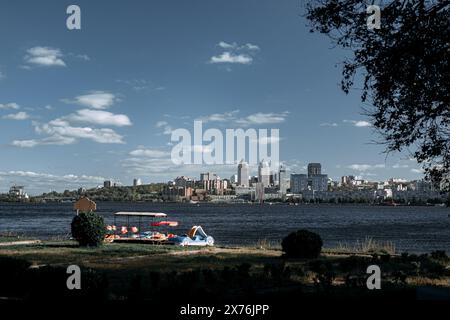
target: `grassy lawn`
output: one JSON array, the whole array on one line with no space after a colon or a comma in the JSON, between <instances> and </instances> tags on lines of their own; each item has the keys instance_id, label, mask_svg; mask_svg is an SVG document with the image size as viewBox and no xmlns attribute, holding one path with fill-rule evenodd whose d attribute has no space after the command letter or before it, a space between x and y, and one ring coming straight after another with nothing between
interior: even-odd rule
<instances>
[{"instance_id":1,"label":"grassy lawn","mask_svg":"<svg viewBox=\"0 0 450 320\"><path fill-rule=\"evenodd\" d=\"M361 254L337 254L332 250L327 250L320 258L311 260L293 259L283 260L281 250L249 247L233 248L216 247L204 248L138 244L106 244L97 248L81 248L73 241L45 241L40 244L0 247L0 259L5 258L23 259L40 268L48 266L60 269L63 277L68 265L75 264L86 270L93 270L96 274L104 276L108 279L108 297L114 299L139 295L150 298L156 294L154 281L155 273L158 279L158 293L178 285L182 287L190 283L193 290L218 290L219 296L242 294L243 288L252 288L253 292L281 292L285 289L290 291L302 288L303 292L320 293L332 291L338 296L348 294L356 296L361 292L367 294L365 287L366 267L371 264L379 264L383 274L384 288L391 288L395 290L410 290L418 286L450 287L450 260L446 258L433 258L427 255L419 256L413 255L401 256ZM231 286L227 291L221 291L217 288L226 284ZM349 276L357 279L350 281ZM211 281L205 279L212 276Z\"/></svg>"}]
</instances>

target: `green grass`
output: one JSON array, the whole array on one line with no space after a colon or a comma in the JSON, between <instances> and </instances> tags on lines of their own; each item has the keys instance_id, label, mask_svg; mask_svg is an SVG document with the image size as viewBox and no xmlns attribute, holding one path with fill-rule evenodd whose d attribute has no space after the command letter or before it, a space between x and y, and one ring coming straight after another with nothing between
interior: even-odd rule
<instances>
[{"instance_id":1,"label":"green grass","mask_svg":"<svg viewBox=\"0 0 450 320\"><path fill-rule=\"evenodd\" d=\"M117 244L108 244L95 248L82 248L72 241L45 241L40 244L0 247L0 258L13 258L26 260L35 265L47 265L59 268L63 275L68 265L77 264L84 270L94 270L98 276L103 275L107 277L109 285L108 290L111 299L120 299L131 294L129 290L143 290L146 297L152 296L151 273L157 273L163 280L162 289L172 290L172 280L180 287L186 288L185 280L190 288L199 285L195 277L199 277L205 289L219 292L224 295L245 294L245 289L249 286L260 292L292 292L301 287L305 294L319 295L328 290L326 286L314 284L319 275L326 276L330 270L333 275L331 290L338 296L349 294L359 296L359 290L367 295L367 290L361 287L348 288L345 284L347 274L365 276L367 264L379 264L383 272L383 283L397 290L410 289L418 285L425 285L450 287L450 260L446 258L441 260L433 259L428 256L393 256L386 257L364 254L337 254L324 253L317 259L308 260L300 259L282 260L282 251L271 246L263 245L256 247L225 248L221 247L203 248L121 243ZM216 278L217 284L209 284L202 275L202 270L208 270ZM251 266L250 275L242 277L239 272L239 268L246 265ZM399 283L396 279L396 271L400 271L407 275L406 281ZM224 275L227 268L232 271L233 276L229 279ZM133 285L137 280L139 284L133 289ZM222 287L227 289L221 293ZM279 270L287 271L281 274Z\"/></svg>"}]
</instances>

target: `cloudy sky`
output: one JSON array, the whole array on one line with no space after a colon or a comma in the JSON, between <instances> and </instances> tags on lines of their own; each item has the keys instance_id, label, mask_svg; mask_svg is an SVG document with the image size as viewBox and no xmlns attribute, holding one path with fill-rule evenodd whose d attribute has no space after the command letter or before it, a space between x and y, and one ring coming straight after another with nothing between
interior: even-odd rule
<instances>
[{"instance_id":1,"label":"cloudy sky","mask_svg":"<svg viewBox=\"0 0 450 320\"><path fill-rule=\"evenodd\" d=\"M196 176L203 171L213 171L226 178L235 171L235 166L175 166L170 159L170 133L177 128L192 130L194 119L203 120L205 128L278 128L280 132L280 157L291 172L303 172L307 162L321 162L325 172L334 178L352 173L375 181L393 177L412 179L421 177L420 170L407 154L382 154L383 146L373 143L379 139L363 115L358 90L347 96L340 90L340 61L349 53L333 49L328 39L318 34L310 34L299 1L236 0L226 1L208 0L186 1L163 0L147 1L77 1L82 13L82 30L70 31L66 28L66 9L73 1L18 1L0 4L0 172L0 192L6 191L12 183L24 184L30 193L96 186L106 179L114 179L126 185L139 176L144 182L166 181L182 174Z\"/></svg>"}]
</instances>

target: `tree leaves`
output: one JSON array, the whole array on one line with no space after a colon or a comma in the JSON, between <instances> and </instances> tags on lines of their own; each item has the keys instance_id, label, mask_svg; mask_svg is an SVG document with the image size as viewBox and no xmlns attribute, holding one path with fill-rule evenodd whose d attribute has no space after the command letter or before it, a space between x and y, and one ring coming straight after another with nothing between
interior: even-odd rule
<instances>
[{"instance_id":1,"label":"tree leaves","mask_svg":"<svg viewBox=\"0 0 450 320\"><path fill-rule=\"evenodd\" d=\"M447 181L450 170L450 35L450 0L429 1L421 0L388 1L381 9L381 30L368 30L366 23L366 0L323 0L309 2L307 6L307 17L311 23L312 30L328 35L336 45L352 49L353 56L344 62L341 88L347 94L354 85L355 76L360 72L363 78L362 101L370 103L371 107L366 111L372 120L374 126L380 133L386 146L386 152L414 149L414 156L424 167L430 179L440 183L444 177Z\"/></svg>"}]
</instances>

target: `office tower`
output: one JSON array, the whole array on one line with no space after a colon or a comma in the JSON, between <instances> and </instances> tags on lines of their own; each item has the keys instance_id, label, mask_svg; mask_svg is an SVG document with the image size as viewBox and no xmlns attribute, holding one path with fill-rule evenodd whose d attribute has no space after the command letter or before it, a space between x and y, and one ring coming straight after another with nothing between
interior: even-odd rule
<instances>
[{"instance_id":1,"label":"office tower","mask_svg":"<svg viewBox=\"0 0 450 320\"><path fill-rule=\"evenodd\" d=\"M249 185L249 168L247 163L242 160L241 161L238 166L238 185L248 187Z\"/></svg>"},{"instance_id":2,"label":"office tower","mask_svg":"<svg viewBox=\"0 0 450 320\"><path fill-rule=\"evenodd\" d=\"M316 191L327 191L328 189L328 175L324 174L315 174L308 178L310 187L311 187L311 190Z\"/></svg>"},{"instance_id":3,"label":"office tower","mask_svg":"<svg viewBox=\"0 0 450 320\"><path fill-rule=\"evenodd\" d=\"M282 166L280 166L278 176L279 184L279 188L281 195L285 195L286 193L286 171L284 167Z\"/></svg>"},{"instance_id":4,"label":"office tower","mask_svg":"<svg viewBox=\"0 0 450 320\"><path fill-rule=\"evenodd\" d=\"M299 193L308 189L308 176L305 174L291 174L290 183L290 188L292 193Z\"/></svg>"},{"instance_id":5,"label":"office tower","mask_svg":"<svg viewBox=\"0 0 450 320\"><path fill-rule=\"evenodd\" d=\"M270 169L269 165L267 161L262 160L259 165L258 168L258 182L262 183L263 187L268 187L270 184Z\"/></svg>"},{"instance_id":6,"label":"office tower","mask_svg":"<svg viewBox=\"0 0 450 320\"><path fill-rule=\"evenodd\" d=\"M321 173L321 164L319 163L309 163L307 169L308 173L308 177L310 177L314 175L320 175Z\"/></svg>"}]
</instances>

